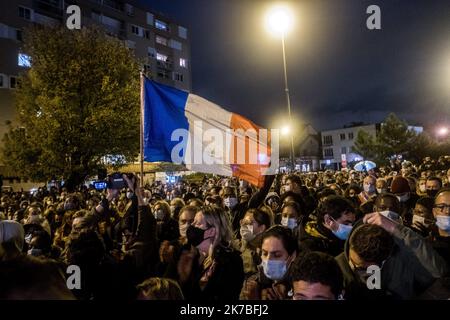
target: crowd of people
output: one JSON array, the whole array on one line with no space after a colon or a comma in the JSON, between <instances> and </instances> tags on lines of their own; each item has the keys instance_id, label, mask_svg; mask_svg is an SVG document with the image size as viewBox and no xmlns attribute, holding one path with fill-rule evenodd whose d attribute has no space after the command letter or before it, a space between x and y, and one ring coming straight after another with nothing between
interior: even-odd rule
<instances>
[{"instance_id":1,"label":"crowd of people","mask_svg":"<svg viewBox=\"0 0 450 320\"><path fill-rule=\"evenodd\" d=\"M182 300L202 302L245 300L293 300L324 299L329 300L450 299L450 165L446 156L435 161L427 158L418 166L406 161L363 172L352 170L281 174L266 177L264 186L258 189L239 179L207 176L199 183L178 182L173 184L154 183L141 188L135 176L122 175L128 188L99 191L92 186L69 192L63 188L40 188L32 194L24 192L3 192L0 205L0 299L70 299L93 300L115 299ZM71 273L67 272L69 265L80 268L80 284L74 287L67 286Z\"/></svg>"}]
</instances>

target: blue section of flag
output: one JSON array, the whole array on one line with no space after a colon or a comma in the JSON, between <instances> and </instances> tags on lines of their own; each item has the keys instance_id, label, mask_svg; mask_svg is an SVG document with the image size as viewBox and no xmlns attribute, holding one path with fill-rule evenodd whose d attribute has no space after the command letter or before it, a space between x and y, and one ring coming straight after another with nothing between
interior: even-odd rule
<instances>
[{"instance_id":1,"label":"blue section of flag","mask_svg":"<svg viewBox=\"0 0 450 320\"><path fill-rule=\"evenodd\" d=\"M188 93L162 84L157 83L144 77L144 119L143 123L144 145L144 160L150 162L162 161L167 162L172 162L171 156L172 148L180 142L178 141L171 141L172 132L177 129L189 129L188 121L185 115L185 109Z\"/></svg>"}]
</instances>

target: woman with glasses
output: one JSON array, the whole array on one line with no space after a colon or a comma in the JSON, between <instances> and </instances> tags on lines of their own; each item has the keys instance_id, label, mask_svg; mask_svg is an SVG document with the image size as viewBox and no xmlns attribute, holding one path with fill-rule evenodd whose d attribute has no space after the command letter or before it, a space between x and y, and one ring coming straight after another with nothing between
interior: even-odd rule
<instances>
[{"instance_id":1,"label":"woman with glasses","mask_svg":"<svg viewBox=\"0 0 450 320\"><path fill-rule=\"evenodd\" d=\"M432 241L433 247L445 260L447 264L447 269L450 270L450 188L444 188L439 191L436 196L434 202L433 211L433 215L435 219L437 228L432 234ZM447 276L450 274L447 270Z\"/></svg>"}]
</instances>

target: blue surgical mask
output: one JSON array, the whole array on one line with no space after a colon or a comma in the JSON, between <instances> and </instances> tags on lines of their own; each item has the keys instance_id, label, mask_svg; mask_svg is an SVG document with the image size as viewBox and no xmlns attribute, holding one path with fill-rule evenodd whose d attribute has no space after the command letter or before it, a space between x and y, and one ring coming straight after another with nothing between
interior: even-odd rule
<instances>
[{"instance_id":1,"label":"blue surgical mask","mask_svg":"<svg viewBox=\"0 0 450 320\"><path fill-rule=\"evenodd\" d=\"M352 226L338 223L339 226L337 231L332 231L335 236L341 240L347 240L352 230Z\"/></svg>"},{"instance_id":2,"label":"blue surgical mask","mask_svg":"<svg viewBox=\"0 0 450 320\"><path fill-rule=\"evenodd\" d=\"M281 221L281 225L287 227L292 230L296 228L297 226L297 219L293 218L283 217Z\"/></svg>"},{"instance_id":3,"label":"blue surgical mask","mask_svg":"<svg viewBox=\"0 0 450 320\"><path fill-rule=\"evenodd\" d=\"M439 229L444 231L450 233L450 216L443 216L440 215L436 216L436 224Z\"/></svg>"},{"instance_id":4,"label":"blue surgical mask","mask_svg":"<svg viewBox=\"0 0 450 320\"><path fill-rule=\"evenodd\" d=\"M264 273L266 277L272 280L282 280L285 275L287 271L287 265L286 261L282 260L272 260L268 259L270 260L262 260L262 265Z\"/></svg>"}]
</instances>

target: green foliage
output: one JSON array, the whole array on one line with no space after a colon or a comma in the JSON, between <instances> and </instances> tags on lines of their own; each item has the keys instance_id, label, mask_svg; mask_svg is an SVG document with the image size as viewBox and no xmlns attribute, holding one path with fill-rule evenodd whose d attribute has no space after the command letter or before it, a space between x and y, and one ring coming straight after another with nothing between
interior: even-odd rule
<instances>
[{"instance_id":1,"label":"green foliage","mask_svg":"<svg viewBox=\"0 0 450 320\"><path fill-rule=\"evenodd\" d=\"M381 126L376 138L363 130L359 131L355 143L355 152L361 154L365 159L374 161L380 165L384 165L388 163L390 157L394 155L403 155L406 159L411 160L417 163L421 161L424 157L429 156L436 158L441 155L450 154L450 142L446 142L438 144L426 133L416 134L414 131L408 130L408 125L391 113L385 120Z\"/></svg>"},{"instance_id":2,"label":"green foliage","mask_svg":"<svg viewBox=\"0 0 450 320\"><path fill-rule=\"evenodd\" d=\"M100 164L101 158L106 155L121 154L127 161L132 160L137 156L139 149L139 67L133 55L121 41L107 36L101 30L94 28L87 28L71 31L65 28L44 28L40 27L27 30L24 50L31 56L32 68L22 75L16 94L16 105L19 117L19 125L25 129L12 128L4 138L3 161L20 175L40 180L55 176L68 179L75 185L81 182L86 175L94 174Z\"/></svg>"}]
</instances>

